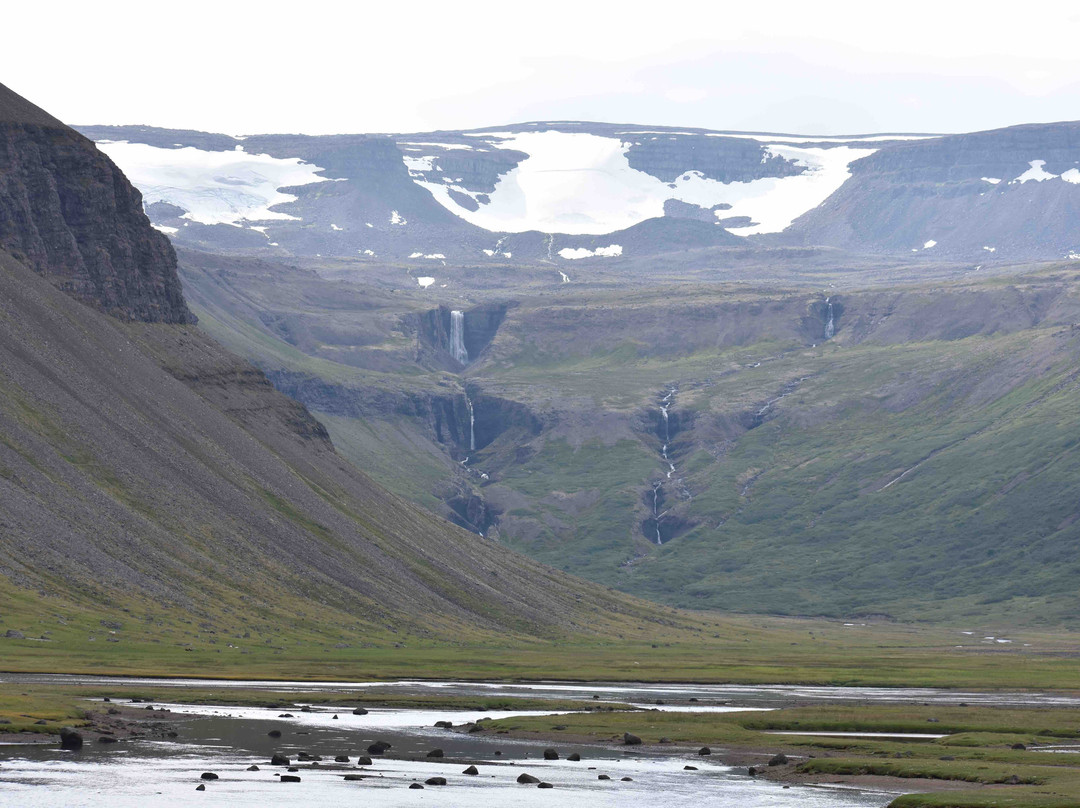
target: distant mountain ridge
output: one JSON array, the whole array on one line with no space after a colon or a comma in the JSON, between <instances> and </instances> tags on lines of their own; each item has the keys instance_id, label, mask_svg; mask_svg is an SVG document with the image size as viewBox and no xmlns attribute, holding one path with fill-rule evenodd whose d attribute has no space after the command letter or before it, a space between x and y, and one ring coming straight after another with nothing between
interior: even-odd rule
<instances>
[{"instance_id":1,"label":"distant mountain ridge","mask_svg":"<svg viewBox=\"0 0 1080 808\"><path fill-rule=\"evenodd\" d=\"M605 262L714 246L808 246L837 248L860 254L981 263L1066 258L1080 250L1080 227L1074 214L1080 204L1080 123L1032 124L964 135L865 135L818 137L558 121L483 129L394 135L265 135L242 137L144 127L82 127L125 167L147 195L152 220L184 246L276 256L336 257L365 262L406 262L420 266ZM269 166L293 185L262 186Z\"/></svg>"}]
</instances>

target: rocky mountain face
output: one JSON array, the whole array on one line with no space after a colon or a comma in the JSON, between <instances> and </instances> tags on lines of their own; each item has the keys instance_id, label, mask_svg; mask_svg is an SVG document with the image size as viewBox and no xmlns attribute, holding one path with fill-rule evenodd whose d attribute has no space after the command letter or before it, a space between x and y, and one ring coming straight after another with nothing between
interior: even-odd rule
<instances>
[{"instance_id":1,"label":"rocky mountain face","mask_svg":"<svg viewBox=\"0 0 1080 808\"><path fill-rule=\"evenodd\" d=\"M22 260L69 293L120 318L150 322L184 323L193 321L182 296L173 249L167 239L149 228L140 193L126 180L120 170L86 138L0 85L0 247Z\"/></svg>"}]
</instances>

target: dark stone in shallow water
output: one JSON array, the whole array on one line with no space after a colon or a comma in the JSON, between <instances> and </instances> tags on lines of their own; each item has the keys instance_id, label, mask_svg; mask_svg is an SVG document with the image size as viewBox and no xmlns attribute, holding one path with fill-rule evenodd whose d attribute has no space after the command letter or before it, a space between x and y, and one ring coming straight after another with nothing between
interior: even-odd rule
<instances>
[{"instance_id":1,"label":"dark stone in shallow water","mask_svg":"<svg viewBox=\"0 0 1080 808\"><path fill-rule=\"evenodd\" d=\"M209 781L218 780L219 776L215 773L209 772L205 772L200 775L200 779Z\"/></svg>"},{"instance_id":2,"label":"dark stone in shallow water","mask_svg":"<svg viewBox=\"0 0 1080 808\"><path fill-rule=\"evenodd\" d=\"M466 775L477 775L479 774L478 770L475 765L471 765L461 772Z\"/></svg>"},{"instance_id":3,"label":"dark stone in shallow water","mask_svg":"<svg viewBox=\"0 0 1080 808\"><path fill-rule=\"evenodd\" d=\"M289 758L283 754L279 753L274 753L271 759L270 765L281 766L288 766L291 762Z\"/></svg>"},{"instance_id":4,"label":"dark stone in shallow water","mask_svg":"<svg viewBox=\"0 0 1080 808\"><path fill-rule=\"evenodd\" d=\"M706 746L698 750L697 754L701 756L707 756L712 754L711 750L712 749Z\"/></svg>"},{"instance_id":5,"label":"dark stone in shallow water","mask_svg":"<svg viewBox=\"0 0 1080 808\"><path fill-rule=\"evenodd\" d=\"M435 748L428 752L426 756L430 758L440 758L444 757L444 751L440 748Z\"/></svg>"},{"instance_id":6,"label":"dark stone in shallow water","mask_svg":"<svg viewBox=\"0 0 1080 808\"><path fill-rule=\"evenodd\" d=\"M642 742L641 738L633 734L626 732L628 733L624 733L623 739L624 745L640 745Z\"/></svg>"},{"instance_id":7,"label":"dark stone in shallow water","mask_svg":"<svg viewBox=\"0 0 1080 808\"><path fill-rule=\"evenodd\" d=\"M282 732L276 729L272 729L267 734L268 736L274 738L278 738L282 737Z\"/></svg>"},{"instance_id":8,"label":"dark stone in shallow water","mask_svg":"<svg viewBox=\"0 0 1080 808\"><path fill-rule=\"evenodd\" d=\"M431 777L425 780L425 785L438 786L444 786L448 783L445 778L440 776L434 776L436 777Z\"/></svg>"},{"instance_id":9,"label":"dark stone in shallow water","mask_svg":"<svg viewBox=\"0 0 1080 808\"><path fill-rule=\"evenodd\" d=\"M543 789L549 789L555 787L551 783L545 782L540 782L536 787Z\"/></svg>"},{"instance_id":10,"label":"dark stone in shallow water","mask_svg":"<svg viewBox=\"0 0 1080 808\"><path fill-rule=\"evenodd\" d=\"M424 786L418 783L414 782L410 784L409 788L412 789L422 789L425 787Z\"/></svg>"},{"instance_id":11,"label":"dark stone in shallow water","mask_svg":"<svg viewBox=\"0 0 1080 808\"><path fill-rule=\"evenodd\" d=\"M544 749L543 756L545 760L559 760L560 756L556 750L552 748Z\"/></svg>"},{"instance_id":12,"label":"dark stone in shallow water","mask_svg":"<svg viewBox=\"0 0 1080 808\"><path fill-rule=\"evenodd\" d=\"M344 763L349 762L350 758L345 755L339 755L335 757L335 762Z\"/></svg>"},{"instance_id":13,"label":"dark stone in shallow water","mask_svg":"<svg viewBox=\"0 0 1080 808\"><path fill-rule=\"evenodd\" d=\"M352 712L353 715L367 715L368 711L362 707L356 707Z\"/></svg>"},{"instance_id":14,"label":"dark stone in shallow water","mask_svg":"<svg viewBox=\"0 0 1080 808\"><path fill-rule=\"evenodd\" d=\"M517 782L521 784L535 784L540 782L540 780L533 776L526 773L522 773L517 777Z\"/></svg>"},{"instance_id":15,"label":"dark stone in shallow water","mask_svg":"<svg viewBox=\"0 0 1080 808\"><path fill-rule=\"evenodd\" d=\"M282 775L280 778L280 782L301 782L301 777L294 775Z\"/></svg>"},{"instance_id":16,"label":"dark stone in shallow water","mask_svg":"<svg viewBox=\"0 0 1080 808\"><path fill-rule=\"evenodd\" d=\"M343 781L360 781L364 779L364 775L352 774L347 774L343 776Z\"/></svg>"},{"instance_id":17,"label":"dark stone in shallow water","mask_svg":"<svg viewBox=\"0 0 1080 808\"><path fill-rule=\"evenodd\" d=\"M65 727L60 730L60 740L62 749L75 750L81 749L83 745L83 738L81 734L71 727Z\"/></svg>"},{"instance_id":18,"label":"dark stone in shallow water","mask_svg":"<svg viewBox=\"0 0 1080 808\"><path fill-rule=\"evenodd\" d=\"M356 761L356 765L361 766L367 766L372 765L372 759L367 756L359 756Z\"/></svg>"},{"instance_id":19,"label":"dark stone in shallow water","mask_svg":"<svg viewBox=\"0 0 1080 808\"><path fill-rule=\"evenodd\" d=\"M393 747L390 743L383 741L377 741L368 746L367 750L369 754L376 755L382 755L389 749Z\"/></svg>"},{"instance_id":20,"label":"dark stone in shallow water","mask_svg":"<svg viewBox=\"0 0 1080 808\"><path fill-rule=\"evenodd\" d=\"M102 736L97 739L98 743L104 744L108 744L117 743L118 739L112 736Z\"/></svg>"},{"instance_id":21,"label":"dark stone in shallow water","mask_svg":"<svg viewBox=\"0 0 1080 808\"><path fill-rule=\"evenodd\" d=\"M600 780L608 780L612 779L608 775L604 774L600 774L597 779Z\"/></svg>"},{"instance_id":22,"label":"dark stone in shallow water","mask_svg":"<svg viewBox=\"0 0 1080 808\"><path fill-rule=\"evenodd\" d=\"M789 762L787 757L782 753L778 753L771 758L768 762L768 766L775 766L784 765Z\"/></svg>"},{"instance_id":23,"label":"dark stone in shallow water","mask_svg":"<svg viewBox=\"0 0 1080 808\"><path fill-rule=\"evenodd\" d=\"M577 762L581 760L580 754L576 753L572 753L565 758L569 761Z\"/></svg>"},{"instance_id":24,"label":"dark stone in shallow water","mask_svg":"<svg viewBox=\"0 0 1080 808\"><path fill-rule=\"evenodd\" d=\"M205 784L201 784L196 787L197 792L198 791L204 791L207 789L206 788Z\"/></svg>"},{"instance_id":25,"label":"dark stone in shallow water","mask_svg":"<svg viewBox=\"0 0 1080 808\"><path fill-rule=\"evenodd\" d=\"M245 770L248 771L260 771L260 770L259 766L255 765L251 765Z\"/></svg>"}]
</instances>

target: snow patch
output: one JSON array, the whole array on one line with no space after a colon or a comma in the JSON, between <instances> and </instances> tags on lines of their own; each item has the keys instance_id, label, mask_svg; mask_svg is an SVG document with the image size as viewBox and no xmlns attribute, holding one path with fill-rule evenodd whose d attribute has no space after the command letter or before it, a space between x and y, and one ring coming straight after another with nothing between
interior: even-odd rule
<instances>
[{"instance_id":1,"label":"snow patch","mask_svg":"<svg viewBox=\"0 0 1080 808\"><path fill-rule=\"evenodd\" d=\"M396 210L392 210L390 216L390 225L396 225L403 226L407 224L407 220L400 216L399 212ZM368 225L369 227L372 225Z\"/></svg>"},{"instance_id":2,"label":"snow patch","mask_svg":"<svg viewBox=\"0 0 1080 808\"><path fill-rule=\"evenodd\" d=\"M1040 182L1056 178L1058 176L1045 171L1044 167L1046 163L1044 160L1033 160L1029 162L1030 168L1022 174L1013 180L1010 184L1023 184L1029 181L1035 181Z\"/></svg>"},{"instance_id":3,"label":"snow patch","mask_svg":"<svg viewBox=\"0 0 1080 808\"><path fill-rule=\"evenodd\" d=\"M983 246L982 249L991 253L993 253L996 251L996 247L990 246Z\"/></svg>"},{"instance_id":4,"label":"snow patch","mask_svg":"<svg viewBox=\"0 0 1080 808\"><path fill-rule=\"evenodd\" d=\"M179 228L166 226L167 225L152 224L151 226L155 229L165 234L170 235L174 235L179 232Z\"/></svg>"},{"instance_id":5,"label":"snow patch","mask_svg":"<svg viewBox=\"0 0 1080 808\"><path fill-rule=\"evenodd\" d=\"M1080 169L1072 168L1067 170L1060 175L1060 178L1065 181L1074 184L1080 184Z\"/></svg>"},{"instance_id":6,"label":"snow patch","mask_svg":"<svg viewBox=\"0 0 1080 808\"><path fill-rule=\"evenodd\" d=\"M524 232L532 230L579 235L597 235L621 230L651 218L663 217L664 202L673 198L708 209L724 203L732 207L718 213L718 218L747 216L754 224L728 230L739 235L779 232L787 228L795 218L822 203L850 176L849 164L876 151L845 146L811 148L781 143L769 143L767 156L780 156L807 168L801 175L727 183L715 181L696 171L686 172L670 184L631 167L626 156L631 144L621 139L588 134L551 131L536 131L521 133L467 133L475 137L498 139L492 146L525 152L528 157L499 179L486 201L477 198L483 194L443 184L414 179L447 209L472 224L494 232ZM477 211L468 211L450 197L450 189L471 195L480 204Z\"/></svg>"},{"instance_id":7,"label":"snow patch","mask_svg":"<svg viewBox=\"0 0 1080 808\"><path fill-rule=\"evenodd\" d=\"M343 229L344 228L338 226L338 225L332 223L331 225L330 223L330 228L334 231L342 231Z\"/></svg>"},{"instance_id":8,"label":"snow patch","mask_svg":"<svg viewBox=\"0 0 1080 808\"><path fill-rule=\"evenodd\" d=\"M420 176L427 172L437 171L433 162L435 158L431 156L414 157L405 155L403 160L411 176L415 177Z\"/></svg>"},{"instance_id":9,"label":"snow patch","mask_svg":"<svg viewBox=\"0 0 1080 808\"><path fill-rule=\"evenodd\" d=\"M376 255L375 252L369 249L364 249L362 250L358 250L358 253L362 254L366 256L373 257Z\"/></svg>"},{"instance_id":10,"label":"snow patch","mask_svg":"<svg viewBox=\"0 0 1080 808\"><path fill-rule=\"evenodd\" d=\"M410 260L411 259L421 258L433 260L445 260L446 256L440 253L430 254L424 254L421 252L415 252L409 255Z\"/></svg>"},{"instance_id":11,"label":"snow patch","mask_svg":"<svg viewBox=\"0 0 1080 808\"><path fill-rule=\"evenodd\" d=\"M558 251L559 256L568 260L573 260L597 256L598 257L616 257L622 255L623 249L621 245L614 244L607 247L601 247L594 250L590 250L586 248L564 248Z\"/></svg>"},{"instance_id":12,"label":"snow patch","mask_svg":"<svg viewBox=\"0 0 1080 808\"><path fill-rule=\"evenodd\" d=\"M324 169L296 158L278 158L265 154L246 153L240 145L233 151L206 151L192 147L164 148L139 143L100 141L97 146L110 157L141 192L145 203L164 202L183 208L186 212L181 218L208 225L223 224L239 226L246 221L277 220L299 220L296 216L272 210L275 206L296 201L297 197L279 190L284 187L301 186L329 180L316 174Z\"/></svg>"},{"instance_id":13,"label":"snow patch","mask_svg":"<svg viewBox=\"0 0 1080 808\"><path fill-rule=\"evenodd\" d=\"M923 245L923 249L929 249L934 247L938 243L934 240L927 240Z\"/></svg>"},{"instance_id":14,"label":"snow patch","mask_svg":"<svg viewBox=\"0 0 1080 808\"><path fill-rule=\"evenodd\" d=\"M994 185L998 184L1002 182L1001 178L987 177L982 177L981 180Z\"/></svg>"},{"instance_id":15,"label":"snow patch","mask_svg":"<svg viewBox=\"0 0 1080 808\"><path fill-rule=\"evenodd\" d=\"M421 276L417 278L418 285L422 288L427 288L435 282L435 278L427 276Z\"/></svg>"}]
</instances>

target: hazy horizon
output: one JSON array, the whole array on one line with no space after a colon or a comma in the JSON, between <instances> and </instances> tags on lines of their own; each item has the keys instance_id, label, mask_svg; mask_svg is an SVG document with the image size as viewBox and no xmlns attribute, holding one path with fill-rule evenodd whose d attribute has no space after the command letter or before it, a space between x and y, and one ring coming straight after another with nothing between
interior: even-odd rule
<instances>
[{"instance_id":1,"label":"hazy horizon","mask_svg":"<svg viewBox=\"0 0 1080 808\"><path fill-rule=\"evenodd\" d=\"M57 7L21 7L7 11L10 29L21 32L0 54L4 83L64 120L79 124L135 124L239 134L405 132L479 128L531 121L580 120L722 130L824 135L889 132L949 133L1079 118L1080 60L1070 57L1080 36L1080 13L1071 5L1041 0L1026 5L1024 16L962 4L908 3L902 15L852 2L829 2L808 13L804 3L776 2L765 11L694 2L673 3L648 16L559 0L545 5L542 17L485 0L455 7L419 2L404 12L326 2L307 3L301 16L294 5L271 3L252 6L198 2L151 8L125 0L87 7L61 3L62 28L56 27Z\"/></svg>"}]
</instances>

